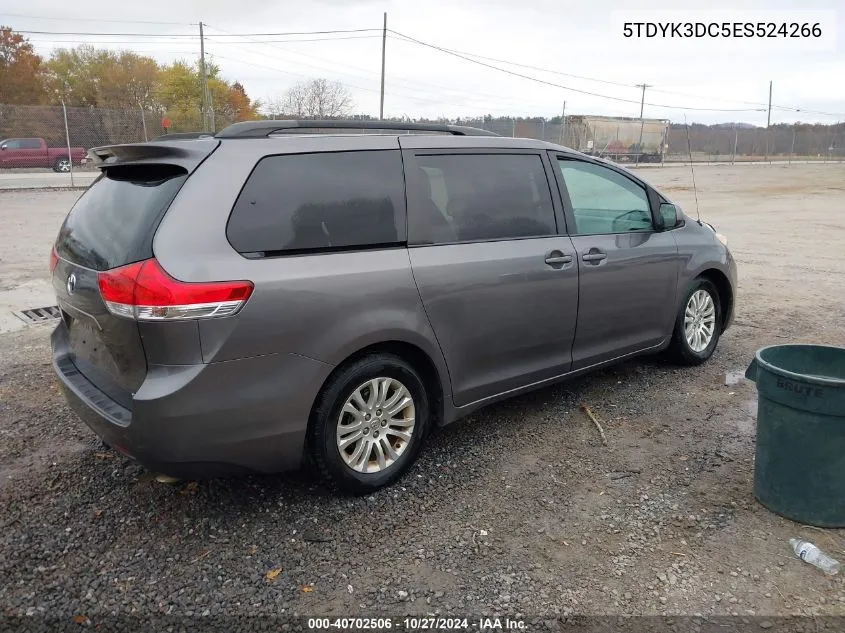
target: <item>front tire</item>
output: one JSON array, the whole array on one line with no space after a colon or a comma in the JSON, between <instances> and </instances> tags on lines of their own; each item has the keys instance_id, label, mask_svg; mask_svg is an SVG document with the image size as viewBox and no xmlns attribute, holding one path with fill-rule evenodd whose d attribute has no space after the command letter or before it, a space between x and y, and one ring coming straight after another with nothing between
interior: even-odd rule
<instances>
[{"instance_id":1,"label":"front tire","mask_svg":"<svg viewBox=\"0 0 845 633\"><path fill-rule=\"evenodd\" d=\"M679 307L672 338L668 351L670 356L675 362L685 365L699 365L708 360L715 350L721 334L722 310L718 292L714 284L707 279L699 277L690 285Z\"/></svg>"},{"instance_id":2,"label":"front tire","mask_svg":"<svg viewBox=\"0 0 845 633\"><path fill-rule=\"evenodd\" d=\"M329 380L322 390L312 414L309 427L311 457L324 478L343 491L354 494L366 494L391 484L403 475L416 460L431 423L429 398L422 379L412 366L393 354L378 353L366 356L340 368Z\"/></svg>"}]
</instances>

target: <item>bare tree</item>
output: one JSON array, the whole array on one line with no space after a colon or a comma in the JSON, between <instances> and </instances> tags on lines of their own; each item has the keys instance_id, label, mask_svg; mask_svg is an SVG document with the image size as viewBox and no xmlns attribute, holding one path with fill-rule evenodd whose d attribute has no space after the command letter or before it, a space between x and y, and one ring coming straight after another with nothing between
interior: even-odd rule
<instances>
[{"instance_id":1,"label":"bare tree","mask_svg":"<svg viewBox=\"0 0 845 633\"><path fill-rule=\"evenodd\" d=\"M353 100L345 86L339 82L331 82L325 79L320 78L297 83L286 93L284 103L284 114L301 118L314 118L321 119L338 118L347 115L353 105Z\"/></svg>"}]
</instances>

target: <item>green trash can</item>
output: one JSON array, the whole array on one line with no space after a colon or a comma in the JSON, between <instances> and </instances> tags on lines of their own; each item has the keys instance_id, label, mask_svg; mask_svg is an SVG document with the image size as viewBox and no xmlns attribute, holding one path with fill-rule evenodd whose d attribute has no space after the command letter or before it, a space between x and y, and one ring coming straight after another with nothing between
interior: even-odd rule
<instances>
[{"instance_id":1,"label":"green trash can","mask_svg":"<svg viewBox=\"0 0 845 633\"><path fill-rule=\"evenodd\" d=\"M793 344L770 346L759 349L745 375L756 383L758 392L757 438L755 464L754 493L757 499L770 510L793 520L820 527L845 527L845 349L830 346Z\"/></svg>"}]
</instances>

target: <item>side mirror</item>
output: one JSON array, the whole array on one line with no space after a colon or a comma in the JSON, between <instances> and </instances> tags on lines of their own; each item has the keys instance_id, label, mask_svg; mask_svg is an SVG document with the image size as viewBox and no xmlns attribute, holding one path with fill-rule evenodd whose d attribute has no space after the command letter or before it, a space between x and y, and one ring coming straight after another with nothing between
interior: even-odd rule
<instances>
[{"instance_id":1,"label":"side mirror","mask_svg":"<svg viewBox=\"0 0 845 633\"><path fill-rule=\"evenodd\" d=\"M659 214L663 230L668 230L676 227L680 221L680 212L674 204L666 203L662 203L659 208Z\"/></svg>"},{"instance_id":2,"label":"side mirror","mask_svg":"<svg viewBox=\"0 0 845 633\"><path fill-rule=\"evenodd\" d=\"M1 146L0 144L0 150L5 150L7 149L7 145L6 144L2 144Z\"/></svg>"}]
</instances>

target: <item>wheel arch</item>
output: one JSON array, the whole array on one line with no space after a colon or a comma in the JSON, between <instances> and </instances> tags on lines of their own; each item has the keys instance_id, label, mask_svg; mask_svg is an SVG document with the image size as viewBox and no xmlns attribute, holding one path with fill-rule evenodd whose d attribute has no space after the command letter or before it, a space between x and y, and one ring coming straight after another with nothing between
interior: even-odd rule
<instances>
[{"instance_id":1,"label":"wheel arch","mask_svg":"<svg viewBox=\"0 0 845 633\"><path fill-rule=\"evenodd\" d=\"M444 374L446 366L440 367L431 354L415 343L401 339L395 338L387 340L369 343L360 347L346 356L329 374L324 381L312 406L312 415L320 395L325 387L340 370L352 363L368 355L378 353L385 353L392 354L409 363L419 374L427 390L431 403L432 412L435 417L434 426L438 426L443 423L445 412L445 404L451 392L448 374ZM309 427L313 421L309 416Z\"/></svg>"},{"instance_id":2,"label":"wheel arch","mask_svg":"<svg viewBox=\"0 0 845 633\"><path fill-rule=\"evenodd\" d=\"M733 310L734 302L733 289L727 275L717 268L708 268L698 273L697 278L707 279L715 286L719 294L719 300L721 308L721 319L720 328L723 332L730 323Z\"/></svg>"}]
</instances>

